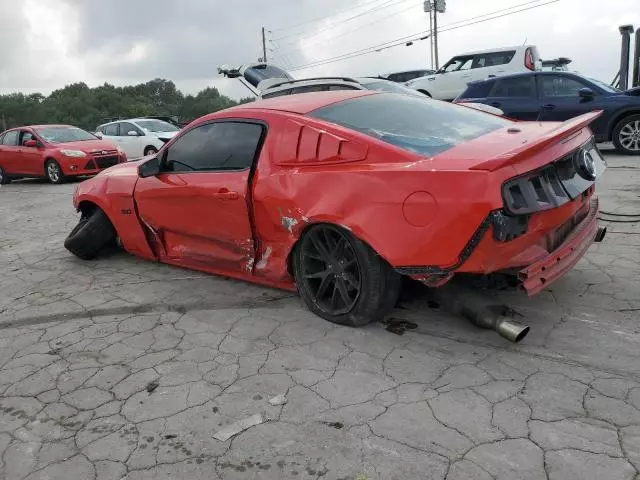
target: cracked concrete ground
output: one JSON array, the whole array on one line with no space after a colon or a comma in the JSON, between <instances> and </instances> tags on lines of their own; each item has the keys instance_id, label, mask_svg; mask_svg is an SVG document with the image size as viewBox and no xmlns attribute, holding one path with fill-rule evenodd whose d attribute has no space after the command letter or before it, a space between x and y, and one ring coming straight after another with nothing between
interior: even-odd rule
<instances>
[{"instance_id":1,"label":"cracked concrete ground","mask_svg":"<svg viewBox=\"0 0 640 480\"><path fill-rule=\"evenodd\" d=\"M181 479L488 479L640 479L640 285L640 228L638 223L610 223L606 242L593 247L571 274L531 301L516 292L487 292L513 305L533 331L520 345L508 344L491 331L484 331L431 307L421 296L409 300L393 316L418 324L401 336L388 332L381 324L355 330L332 325L310 314L294 295L139 260L122 252L89 263L72 257L61 244L77 220L70 203L74 185L51 186L38 181L22 181L0 189L0 376L0 479L146 480ZM608 156L609 168L599 188L602 209L619 214L640 214L640 158ZM212 437L216 431L259 412L268 420L222 443ZM273 407L267 400L284 393L288 403Z\"/></svg>"}]
</instances>

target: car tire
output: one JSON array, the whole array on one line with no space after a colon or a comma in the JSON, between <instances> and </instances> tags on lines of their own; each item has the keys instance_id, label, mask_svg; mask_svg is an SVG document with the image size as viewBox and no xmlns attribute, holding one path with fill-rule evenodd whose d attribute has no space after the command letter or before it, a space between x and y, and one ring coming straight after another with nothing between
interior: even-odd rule
<instances>
[{"instance_id":1,"label":"car tire","mask_svg":"<svg viewBox=\"0 0 640 480\"><path fill-rule=\"evenodd\" d=\"M0 167L0 185L3 185L8 184L11 182L11 178L7 176L7 175L4 170Z\"/></svg>"},{"instance_id":2,"label":"car tire","mask_svg":"<svg viewBox=\"0 0 640 480\"><path fill-rule=\"evenodd\" d=\"M295 280L298 292L309 309L317 315L333 323L355 327L382 320L396 304L400 293L401 277L371 248L344 229L328 224L318 224L308 229L300 239L293 252L293 267Z\"/></svg>"},{"instance_id":3,"label":"car tire","mask_svg":"<svg viewBox=\"0 0 640 480\"><path fill-rule=\"evenodd\" d=\"M616 150L620 153L628 155L640 155L640 114L626 116L619 121L614 128L612 134L612 140Z\"/></svg>"},{"instance_id":4,"label":"car tire","mask_svg":"<svg viewBox=\"0 0 640 480\"><path fill-rule=\"evenodd\" d=\"M105 247L116 239L116 232L111 222L104 212L101 209L97 208L88 214L83 213L79 222L64 241L65 248L76 256L84 260L90 260L95 258L100 252Z\"/></svg>"},{"instance_id":5,"label":"car tire","mask_svg":"<svg viewBox=\"0 0 640 480\"><path fill-rule=\"evenodd\" d=\"M158 151L155 147L151 146L149 146L144 149L144 156L147 156L152 155L157 153Z\"/></svg>"},{"instance_id":6,"label":"car tire","mask_svg":"<svg viewBox=\"0 0 640 480\"><path fill-rule=\"evenodd\" d=\"M48 181L53 184L61 184L65 182L65 177L63 172L58 162L54 160L47 160L45 163L45 175Z\"/></svg>"}]
</instances>

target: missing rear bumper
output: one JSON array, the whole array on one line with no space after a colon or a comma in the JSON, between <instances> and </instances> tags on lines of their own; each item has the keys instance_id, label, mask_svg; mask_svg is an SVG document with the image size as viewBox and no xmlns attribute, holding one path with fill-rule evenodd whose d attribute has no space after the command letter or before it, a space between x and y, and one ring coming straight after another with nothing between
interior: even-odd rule
<instances>
[{"instance_id":1,"label":"missing rear bumper","mask_svg":"<svg viewBox=\"0 0 640 480\"><path fill-rule=\"evenodd\" d=\"M520 271L518 277L522 287L530 297L535 295L570 271L586 252L593 242L602 241L606 233L606 228L599 228L597 222L598 200L595 198L591 200L589 212L586 216L567 237L561 245L550 254Z\"/></svg>"}]
</instances>

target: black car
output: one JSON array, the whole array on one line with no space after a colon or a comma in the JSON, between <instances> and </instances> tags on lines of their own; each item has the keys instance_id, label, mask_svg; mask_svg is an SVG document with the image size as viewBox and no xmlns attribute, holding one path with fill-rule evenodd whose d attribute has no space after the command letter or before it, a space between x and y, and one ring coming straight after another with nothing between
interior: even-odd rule
<instances>
[{"instance_id":1,"label":"black car","mask_svg":"<svg viewBox=\"0 0 640 480\"><path fill-rule=\"evenodd\" d=\"M405 83L413 79L434 74L436 70L424 69L414 70L390 73L385 75L381 75L380 78L399 83Z\"/></svg>"},{"instance_id":2,"label":"black car","mask_svg":"<svg viewBox=\"0 0 640 480\"><path fill-rule=\"evenodd\" d=\"M603 115L594 121L591 127L598 142L612 141L620 153L640 155L640 87L622 91L604 83L572 72L531 72L490 78L480 81L470 82L467 89L454 101L484 103L501 109L506 117L520 120L535 121L563 121L590 111L603 110Z\"/></svg>"}]
</instances>

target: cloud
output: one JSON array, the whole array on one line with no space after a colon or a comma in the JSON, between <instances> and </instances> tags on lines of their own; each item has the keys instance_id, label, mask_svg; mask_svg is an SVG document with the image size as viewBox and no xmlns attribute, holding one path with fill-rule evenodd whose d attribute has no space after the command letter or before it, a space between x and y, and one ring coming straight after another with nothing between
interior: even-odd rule
<instances>
[{"instance_id":1,"label":"cloud","mask_svg":"<svg viewBox=\"0 0 640 480\"><path fill-rule=\"evenodd\" d=\"M274 0L267 2L251 0L112 0L105 2L94 0L0 0L0 45L4 45L0 73L0 92L40 90L45 93L73 82L84 81L93 86L107 82L120 85L141 82L157 77L169 78L188 93L209 86L217 86L222 92L238 97L249 94L238 81L219 78L217 66L255 61L261 54L260 28L264 25L269 29L268 56L285 68L305 65L427 30L428 20L419 0L312 0ZM573 59L572 68L609 82L618 70L620 38L617 28L621 23L640 23L636 0L615 0L603 11L601 3L581 0L562 0L554 4L457 29L467 19L525 3L525 0L495 0L489 3L475 0L448 1L448 11L440 16L440 63L461 52L523 43L536 44L543 58L567 56ZM299 77L310 75L369 75L430 65L429 41L417 42L411 47L404 46L293 72Z\"/></svg>"}]
</instances>

